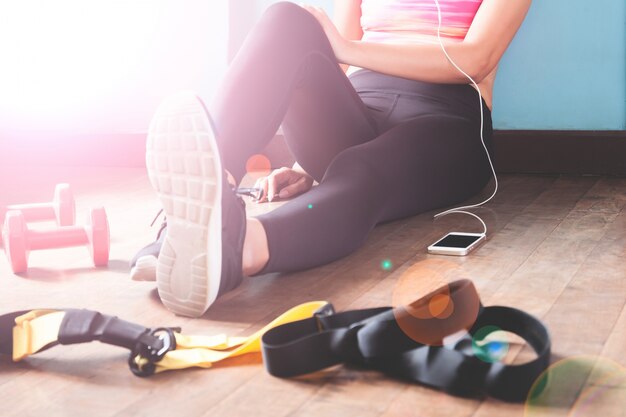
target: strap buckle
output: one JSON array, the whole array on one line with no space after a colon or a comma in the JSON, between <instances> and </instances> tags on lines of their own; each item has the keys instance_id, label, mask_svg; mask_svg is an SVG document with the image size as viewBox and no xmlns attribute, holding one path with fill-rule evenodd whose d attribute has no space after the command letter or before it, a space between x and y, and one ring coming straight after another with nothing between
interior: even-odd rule
<instances>
[{"instance_id":1,"label":"strap buckle","mask_svg":"<svg viewBox=\"0 0 626 417\"><path fill-rule=\"evenodd\" d=\"M15 323L12 336L13 337L12 356L13 361L19 361L37 352L49 342L51 343L56 340L56 335L55 331L50 332L50 334L35 334L32 323L37 319L53 313L57 313L57 310L49 310L43 309L41 310L33 310L26 313L15 318ZM58 317L51 317L52 321L62 319L62 315ZM48 338L48 335L51 340L43 340ZM57 326L54 330L58 330L58 322Z\"/></svg>"},{"instance_id":2,"label":"strap buckle","mask_svg":"<svg viewBox=\"0 0 626 417\"><path fill-rule=\"evenodd\" d=\"M138 341L134 349L131 351L128 362L131 372L135 375L141 377L147 377L155 373L157 363L170 351L177 349L175 332L180 333L182 328L176 327L174 328L157 328L146 334Z\"/></svg>"},{"instance_id":3,"label":"strap buckle","mask_svg":"<svg viewBox=\"0 0 626 417\"><path fill-rule=\"evenodd\" d=\"M324 322L322 322L322 318L330 316L336 314L334 307L331 303L327 303L314 311L313 316L315 319L318 332L321 332L325 330Z\"/></svg>"}]
</instances>

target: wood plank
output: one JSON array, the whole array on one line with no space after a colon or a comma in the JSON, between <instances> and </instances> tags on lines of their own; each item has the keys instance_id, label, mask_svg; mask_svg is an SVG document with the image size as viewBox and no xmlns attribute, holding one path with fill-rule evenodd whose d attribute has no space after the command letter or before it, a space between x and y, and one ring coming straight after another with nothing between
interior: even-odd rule
<instances>
[{"instance_id":1,"label":"wood plank","mask_svg":"<svg viewBox=\"0 0 626 417\"><path fill-rule=\"evenodd\" d=\"M520 234L515 222L520 212L531 209L536 200L552 202L551 197L565 202L568 211L575 203L576 199L563 199L560 191L571 193L574 188L569 178L562 181L549 181L551 188L544 188L545 182L535 184L534 193L526 193L526 199L518 198L513 206L507 206L496 201L501 206L493 210L498 213L499 220L493 228L496 238L508 227L513 227L512 237L522 235L521 242L540 236L529 244L527 252L519 251L521 254L513 264L501 263L494 264L493 259L499 254L485 255L482 259L478 254L489 252L490 248L499 248L498 242L489 241L480 250L470 257L441 257L425 254L425 247L434 241L435 236L428 236L423 239L416 239L416 245L409 247L409 254L413 255L391 274L389 274L367 292L350 304L349 308L355 308L394 304L393 293L406 291L403 287L398 288L398 282L405 282L407 289L411 289L413 280L419 281L418 288L428 291L438 287L441 283L464 277L476 278L479 271L484 273L491 269L494 276L484 277L492 281L499 276L507 276L525 260L528 255L543 239L542 232L551 229L540 223L534 232L527 235ZM383 415L471 415L478 405L478 401L451 399L447 395L434 392L428 388L411 385L407 388L397 387L397 398L390 405ZM514 184L501 189L500 199L505 201L508 195L523 195ZM593 182L586 181L577 188L579 199L589 188ZM428 216L423 223L416 223L413 230L407 227L412 235L419 235L419 230L425 228ZM316 404L326 400L318 395L302 409L314 408ZM504 251L510 259L513 250L520 247L512 242L510 246L504 246ZM448 399L443 406L438 403L430 403L433 396ZM522 218L522 226L534 225L532 221ZM464 228L473 220L453 215L465 222ZM390 254L402 249L390 246ZM553 223L556 225L560 216L555 214ZM440 229L434 233L439 236L444 232ZM424 404L433 404L432 408L428 407L424 408ZM436 227L446 227L442 223ZM478 285L480 291L485 290ZM410 298L418 298L417 294ZM511 269L508 273L506 267Z\"/></svg>"},{"instance_id":2,"label":"wood plank","mask_svg":"<svg viewBox=\"0 0 626 417\"><path fill-rule=\"evenodd\" d=\"M596 353L624 364L626 316L626 218L626 179L589 177L502 176L500 192L482 213L492 232L488 242L469 258L443 258L425 254L425 247L450 228L466 230L476 227L473 219L453 215L434 222L428 213L377 227L361 249L346 258L315 269L292 274L272 274L245 280L241 287L224 297L201 319L174 317L161 306L152 283L128 281L126 263L135 250L154 238L155 229L148 226L159 205L142 170L114 169L53 169L45 176L23 169L17 182L8 181L6 168L0 167L0 202L29 201L51 193L56 181L72 182L81 214L91 205L105 204L111 221L112 263L108 269L92 269L83 251L71 249L33 253L30 273L19 277L10 273L4 256L0 256L0 275L4 283L0 298L4 311L44 306L88 307L152 326L181 325L188 334L249 334L295 304L313 299L331 299L339 310L391 304L401 282L409 270L427 286L461 277L473 278L486 304L505 304L523 308L544 317L553 333L558 358L579 353ZM3 415L186 415L253 415L476 416L523 415L523 407L489 400L484 402L455 398L425 387L393 380L376 373L341 366L291 381L270 377L260 364L260 355L249 355L208 370L169 372L146 380L132 377L126 366L126 350L94 344L54 348L17 365L0 358L0 399L10 406ZM391 259L394 267L387 271L379 266L382 259ZM274 209L268 205L260 205L251 211ZM488 187L475 201L490 193ZM582 326L586 337L579 337Z\"/></svg>"},{"instance_id":3,"label":"wood plank","mask_svg":"<svg viewBox=\"0 0 626 417\"><path fill-rule=\"evenodd\" d=\"M613 188L610 181L601 180L583 197L566 218L529 260L529 265L521 275L513 275L510 280L522 278L527 271L526 285L522 286L521 281L511 282L517 300L526 308L544 319L551 333L554 353L553 362L579 355L600 355L605 344L614 330L626 302L626 271L623 267L626 257L626 248L624 234L626 230L626 215L623 198L617 198L620 202L615 204L614 194L606 192ZM577 399L574 392L555 387L555 398L547 402L554 407L533 407L531 417L570 415ZM478 417L502 414L522 415L518 406L485 401L474 415ZM569 377L573 380L579 379L580 389L588 389L592 384L584 367ZM591 409L603 409L606 416L620 416L625 408L604 408L604 403L591 404ZM589 202L596 201L598 195L608 195L607 199L593 209ZM533 356L527 347L524 357L529 358ZM620 363L626 362L626 358L622 351ZM524 297L533 301L523 301ZM626 406L626 401L619 404Z\"/></svg>"}]
</instances>

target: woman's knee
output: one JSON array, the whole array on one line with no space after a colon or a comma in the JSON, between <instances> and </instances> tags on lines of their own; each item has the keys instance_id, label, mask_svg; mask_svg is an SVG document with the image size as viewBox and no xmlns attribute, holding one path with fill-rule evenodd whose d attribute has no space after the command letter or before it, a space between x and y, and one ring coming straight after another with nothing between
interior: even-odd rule
<instances>
[{"instance_id":1,"label":"woman's knee","mask_svg":"<svg viewBox=\"0 0 626 417\"><path fill-rule=\"evenodd\" d=\"M281 1L271 5L266 9L265 14L277 19L286 19L297 18L302 12L307 13L303 8L296 4L292 2L288 1Z\"/></svg>"},{"instance_id":2,"label":"woman's knee","mask_svg":"<svg viewBox=\"0 0 626 417\"><path fill-rule=\"evenodd\" d=\"M371 181L374 175L373 165L366 154L361 147L357 145L346 149L337 154L330 163L327 168L322 181L338 176L343 177L352 177L356 184L361 183L365 183Z\"/></svg>"},{"instance_id":3,"label":"woman's knee","mask_svg":"<svg viewBox=\"0 0 626 417\"><path fill-rule=\"evenodd\" d=\"M274 42L284 42L289 45L293 45L299 48L306 47L308 45L318 48L321 42L327 42L326 36L321 26L313 16L303 8L296 4L289 2L278 2L267 8L262 17L259 23L259 27L263 28L261 32L273 35Z\"/></svg>"},{"instance_id":4,"label":"woman's knee","mask_svg":"<svg viewBox=\"0 0 626 417\"><path fill-rule=\"evenodd\" d=\"M356 205L368 207L368 211L376 213L384 206L389 188L388 178L379 171L376 165L372 160L373 156L365 149L360 144L340 152L330 163L322 179L321 183L328 183L341 184L344 195L353 199Z\"/></svg>"},{"instance_id":5,"label":"woman's knee","mask_svg":"<svg viewBox=\"0 0 626 417\"><path fill-rule=\"evenodd\" d=\"M309 24L315 21L315 19L308 11L296 4L291 2L284 1L282 2L274 3L265 10L262 19L267 23L277 27L297 27L303 24Z\"/></svg>"}]
</instances>

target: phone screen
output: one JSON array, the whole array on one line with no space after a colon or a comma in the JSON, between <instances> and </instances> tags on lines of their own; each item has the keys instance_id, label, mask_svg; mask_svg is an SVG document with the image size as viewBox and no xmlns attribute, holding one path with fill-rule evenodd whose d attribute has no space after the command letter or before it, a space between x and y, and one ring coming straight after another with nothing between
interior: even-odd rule
<instances>
[{"instance_id":1,"label":"phone screen","mask_svg":"<svg viewBox=\"0 0 626 417\"><path fill-rule=\"evenodd\" d=\"M436 247L441 247L464 248L468 247L474 242L481 238L481 236L471 236L455 234L450 234L432 246Z\"/></svg>"}]
</instances>

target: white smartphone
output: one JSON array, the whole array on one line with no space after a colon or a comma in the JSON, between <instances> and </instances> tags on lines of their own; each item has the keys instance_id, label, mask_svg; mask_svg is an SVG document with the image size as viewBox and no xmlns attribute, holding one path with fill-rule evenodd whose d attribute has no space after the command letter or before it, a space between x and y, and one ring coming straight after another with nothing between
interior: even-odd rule
<instances>
[{"instance_id":1,"label":"white smartphone","mask_svg":"<svg viewBox=\"0 0 626 417\"><path fill-rule=\"evenodd\" d=\"M473 233L451 232L433 244L428 247L428 252L434 254L462 256L466 255L486 240L486 235L482 233Z\"/></svg>"}]
</instances>

